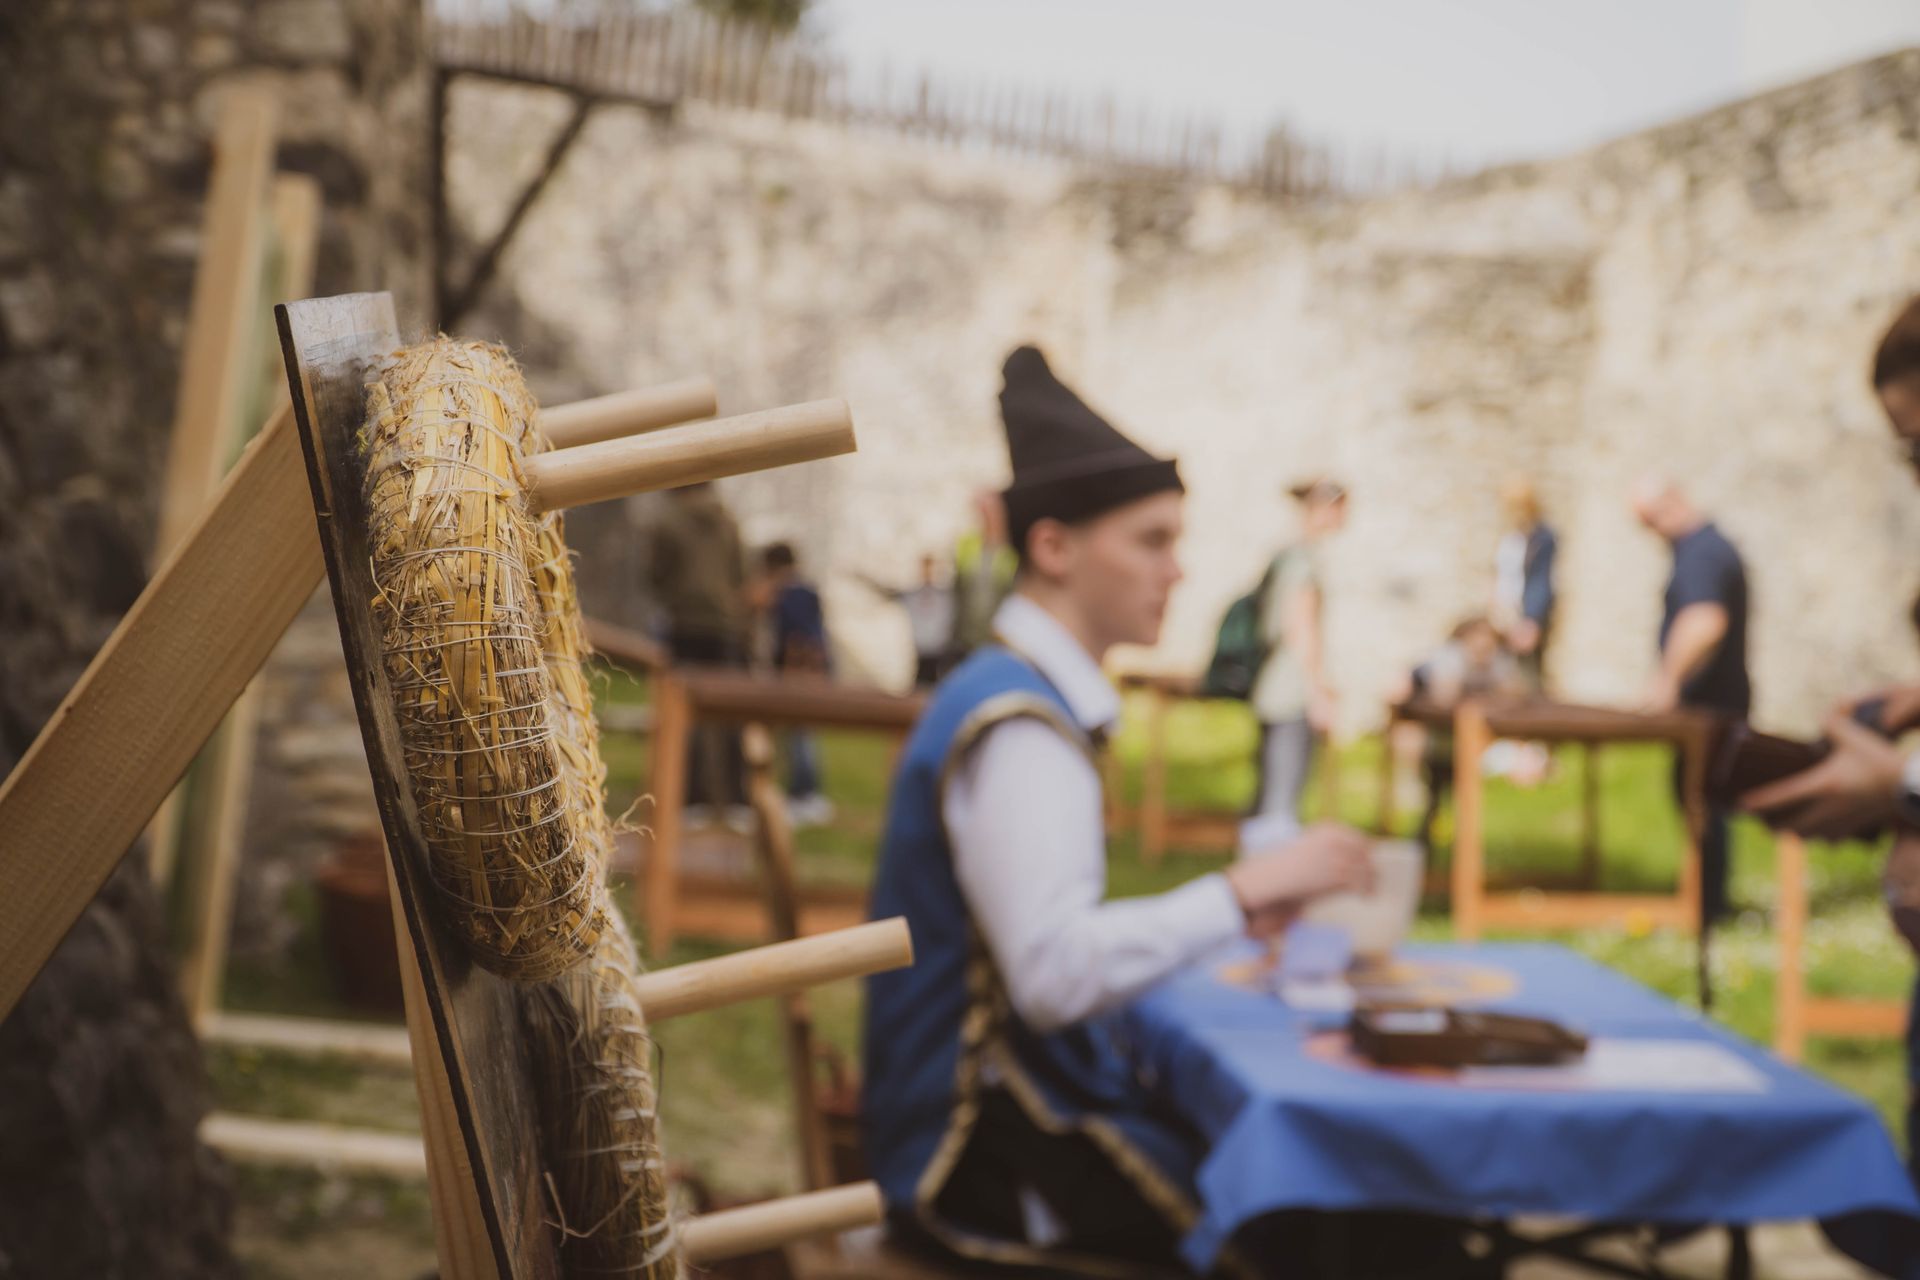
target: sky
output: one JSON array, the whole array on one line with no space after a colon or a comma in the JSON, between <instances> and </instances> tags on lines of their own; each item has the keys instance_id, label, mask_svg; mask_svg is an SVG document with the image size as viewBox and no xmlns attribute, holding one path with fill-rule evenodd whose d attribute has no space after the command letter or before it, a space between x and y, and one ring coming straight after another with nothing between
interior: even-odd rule
<instances>
[{"instance_id":1,"label":"sky","mask_svg":"<svg viewBox=\"0 0 1920 1280\"><path fill-rule=\"evenodd\" d=\"M1377 149L1425 167L1469 168L1493 162L1555 155L1891 49L1920 45L1920 0L816 0L812 29L846 57L856 75L886 67L896 76L930 72L944 80L1062 90L1218 121L1236 138L1255 138L1281 119L1303 136L1367 154Z\"/></svg>"}]
</instances>

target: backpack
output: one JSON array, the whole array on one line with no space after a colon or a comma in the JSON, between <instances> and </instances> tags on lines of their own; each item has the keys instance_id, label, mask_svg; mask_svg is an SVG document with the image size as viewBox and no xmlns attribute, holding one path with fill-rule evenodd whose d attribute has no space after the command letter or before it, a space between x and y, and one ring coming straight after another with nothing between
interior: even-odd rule
<instances>
[{"instance_id":1,"label":"backpack","mask_svg":"<svg viewBox=\"0 0 1920 1280\"><path fill-rule=\"evenodd\" d=\"M1253 591L1234 600L1227 608L1218 626L1213 653L1200 685L1200 696L1246 701L1250 699L1255 682L1274 646L1262 632L1262 623L1282 556L1275 556Z\"/></svg>"}]
</instances>

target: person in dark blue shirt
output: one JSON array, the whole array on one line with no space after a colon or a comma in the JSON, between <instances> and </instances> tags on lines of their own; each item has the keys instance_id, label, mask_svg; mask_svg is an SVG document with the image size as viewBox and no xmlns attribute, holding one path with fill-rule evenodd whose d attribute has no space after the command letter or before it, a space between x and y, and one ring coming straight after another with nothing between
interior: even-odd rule
<instances>
[{"instance_id":1,"label":"person in dark blue shirt","mask_svg":"<svg viewBox=\"0 0 1920 1280\"><path fill-rule=\"evenodd\" d=\"M782 541L768 546L762 553L765 598L771 633L773 666L782 674L828 674L831 667L823 606L817 589L801 577L794 548ZM819 825L832 819L832 806L822 793L817 740L809 730L793 729L786 736L790 813L795 825Z\"/></svg>"},{"instance_id":2,"label":"person in dark blue shirt","mask_svg":"<svg viewBox=\"0 0 1920 1280\"><path fill-rule=\"evenodd\" d=\"M1669 543L1674 560L1665 593L1659 636L1660 665L1646 699L1650 709L1701 708L1744 719L1750 713L1752 696L1747 650L1749 602L1746 572L1739 552L1675 482L1663 479L1643 481L1636 489L1632 505L1640 521ZM1724 917L1728 910L1728 812L1709 807L1701 837L1701 906L1703 927ZM1676 762L1676 790L1681 772Z\"/></svg>"}]
</instances>

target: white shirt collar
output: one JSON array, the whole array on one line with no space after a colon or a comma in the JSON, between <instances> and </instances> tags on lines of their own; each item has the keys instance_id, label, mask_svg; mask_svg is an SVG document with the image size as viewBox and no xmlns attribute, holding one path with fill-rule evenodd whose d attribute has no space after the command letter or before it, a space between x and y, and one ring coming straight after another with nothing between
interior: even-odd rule
<instances>
[{"instance_id":1,"label":"white shirt collar","mask_svg":"<svg viewBox=\"0 0 1920 1280\"><path fill-rule=\"evenodd\" d=\"M994 616L993 630L1008 646L1030 661L1063 697L1076 722L1087 731L1109 727L1119 718L1120 698L1094 659L1066 627L1048 611L1030 599L1015 592L1004 601Z\"/></svg>"}]
</instances>

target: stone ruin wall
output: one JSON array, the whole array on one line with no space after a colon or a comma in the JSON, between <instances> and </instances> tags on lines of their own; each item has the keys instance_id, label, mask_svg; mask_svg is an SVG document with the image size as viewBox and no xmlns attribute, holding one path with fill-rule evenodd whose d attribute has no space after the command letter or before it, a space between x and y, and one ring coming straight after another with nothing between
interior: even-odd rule
<instances>
[{"instance_id":1,"label":"stone ruin wall","mask_svg":"<svg viewBox=\"0 0 1920 1280\"><path fill-rule=\"evenodd\" d=\"M1627 516L1625 490L1648 468L1681 476L1746 551L1754 581L1759 717L1798 730L1843 691L1920 669L1905 613L1920 582L1920 505L1863 381L1872 344L1899 301L1920 285L1920 54L1910 50L1563 158L1352 205L1289 209L1224 189L1127 182L1048 163L747 115L688 110L665 124L623 107L602 107L528 220L488 298L462 328L514 343L542 394L555 399L706 370L718 378L725 411L838 393L852 401L862 440L857 457L727 483L751 539L794 537L822 575L849 665L890 681L904 676L904 623L849 576L908 579L920 551L948 546L964 520L967 493L1005 474L995 406L998 360L1015 341L1036 336L1091 400L1149 443L1179 453L1191 490L1187 572L1162 648L1141 664L1190 667L1203 660L1216 616L1290 530L1282 484L1320 470L1344 476L1355 490L1354 520L1329 550L1331 648L1349 730L1376 722L1381 691L1489 591L1499 481L1514 471L1537 476L1565 546L1556 678L1580 698L1631 700L1649 672L1664 554ZM565 109L557 94L466 84L454 95L452 184L457 219L469 240L492 228ZM638 502L578 522L596 607L636 618Z\"/></svg>"},{"instance_id":2,"label":"stone ruin wall","mask_svg":"<svg viewBox=\"0 0 1920 1280\"><path fill-rule=\"evenodd\" d=\"M279 167L317 177L327 205L317 272L326 291L391 286L407 306L422 302L428 229L422 191L427 65L419 0L10 0L0 18L0 462L0 774L16 762L138 593L146 577L195 262L206 248L200 233L217 97L236 76L267 77L284 97ZM0 1031L0 1276L221 1277L240 1274L228 1248L230 1204L222 1165L194 1139L207 1100L199 1054L167 962L164 917L138 851L107 881ZM269 722L352 715L325 595L299 628L267 676ZM267 816L264 850L282 848L272 823L326 807L279 767L277 735L264 736L256 818ZM353 760L336 762L337 773L368 787L356 732ZM312 700L302 684L331 679L341 701Z\"/></svg>"}]
</instances>

